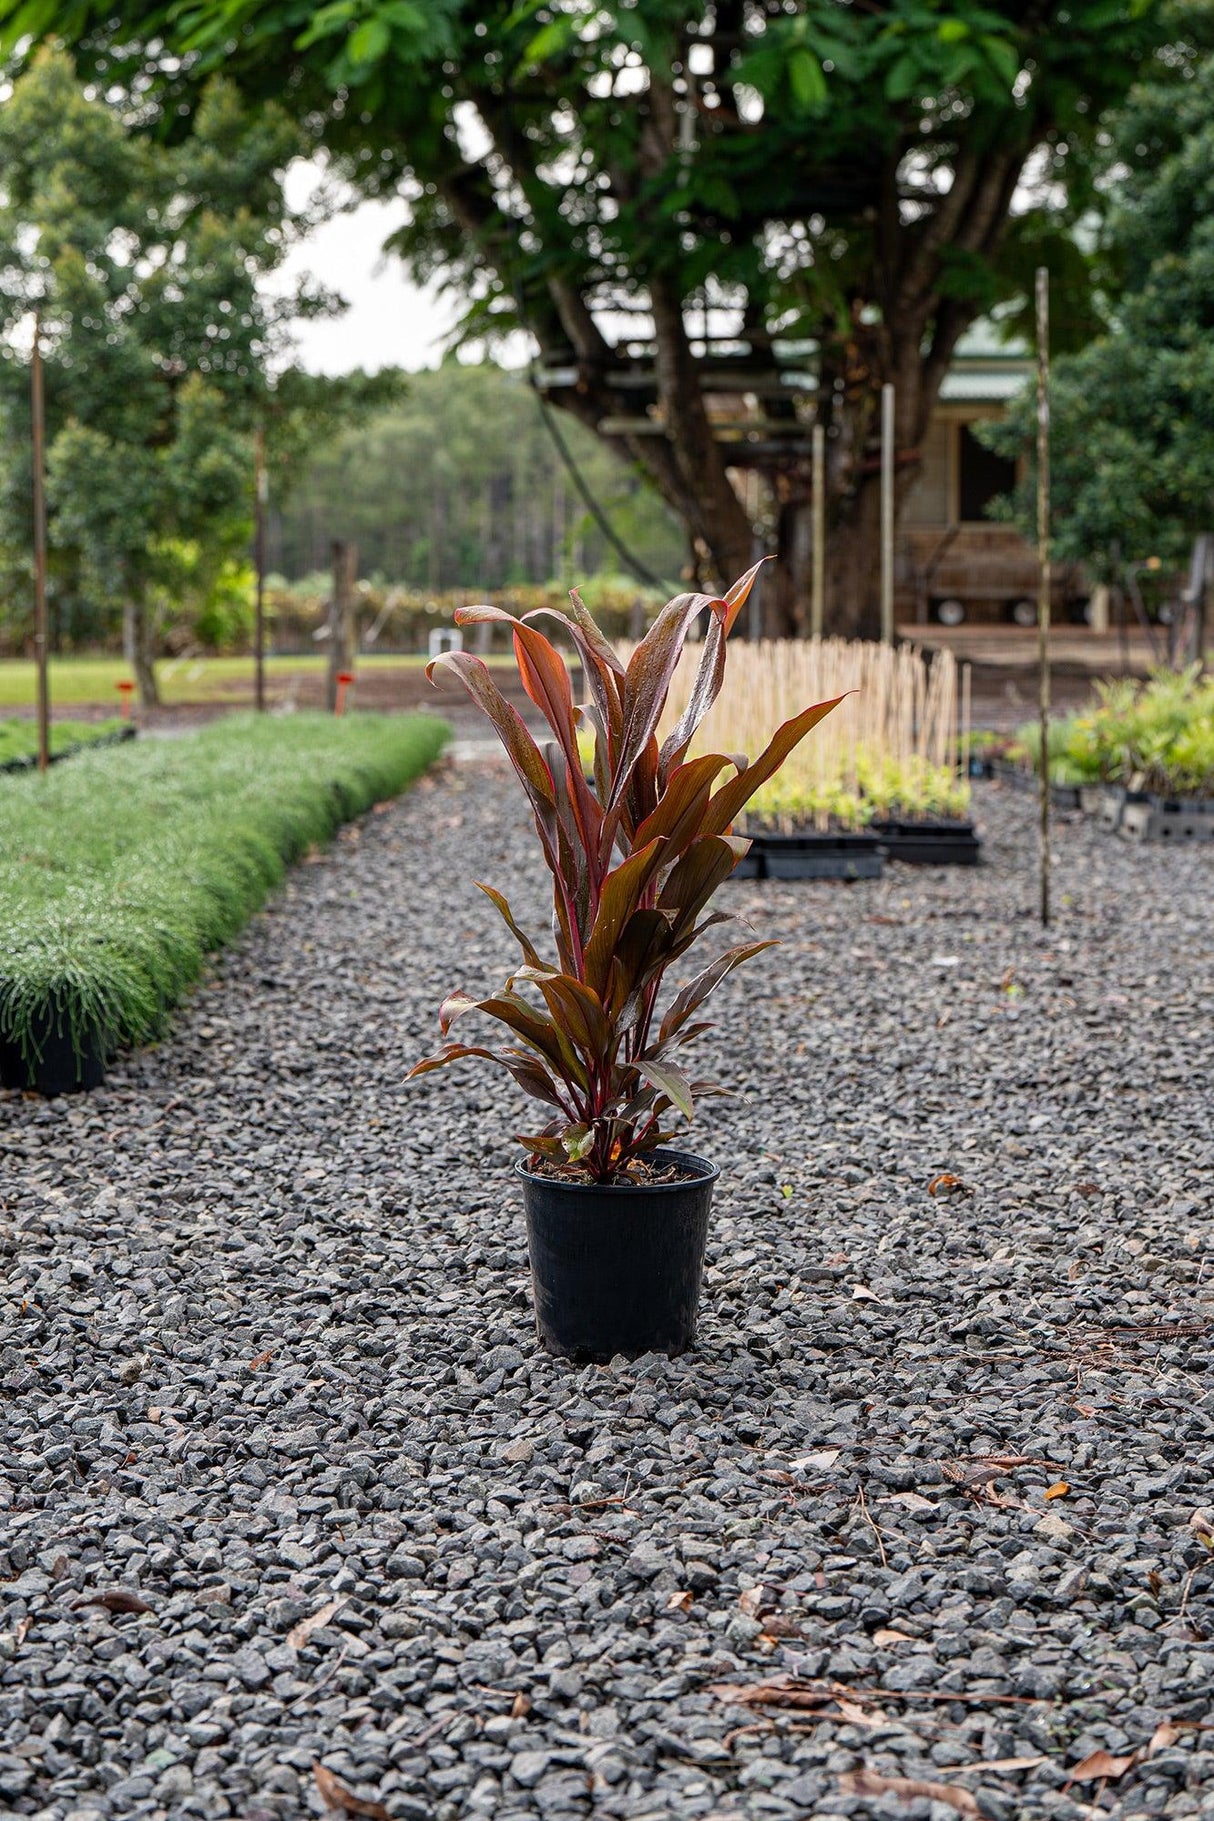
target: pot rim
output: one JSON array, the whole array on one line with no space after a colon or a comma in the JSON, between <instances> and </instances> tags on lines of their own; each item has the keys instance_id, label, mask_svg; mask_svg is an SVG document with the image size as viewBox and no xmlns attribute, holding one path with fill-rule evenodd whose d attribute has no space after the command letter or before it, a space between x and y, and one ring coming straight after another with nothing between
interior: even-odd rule
<instances>
[{"instance_id":1,"label":"pot rim","mask_svg":"<svg viewBox=\"0 0 1214 1821\"><path fill-rule=\"evenodd\" d=\"M698 1172L696 1176L673 1182L655 1183L623 1183L605 1184L546 1176L528 1169L526 1159L517 1159L513 1165L513 1173L523 1181L542 1185L546 1188L588 1196L649 1196L714 1184L721 1174L720 1167L697 1154L669 1147L661 1147L653 1154L655 1158L695 1165Z\"/></svg>"}]
</instances>

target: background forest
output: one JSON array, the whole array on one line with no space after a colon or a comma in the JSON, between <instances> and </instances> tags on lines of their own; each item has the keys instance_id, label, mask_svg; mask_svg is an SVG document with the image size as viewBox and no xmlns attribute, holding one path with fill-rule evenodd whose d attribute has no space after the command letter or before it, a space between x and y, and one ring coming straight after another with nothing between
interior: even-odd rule
<instances>
[{"instance_id":1,"label":"background forest","mask_svg":"<svg viewBox=\"0 0 1214 1821\"><path fill-rule=\"evenodd\" d=\"M330 539L344 537L358 544L360 573L431 592L574 580L621 568L621 560L588 510L547 429L525 375L488 365L466 366L451 360L437 370L409 375L401 402L346 429L317 450L281 510L272 501L267 540L267 566L290 581L328 568ZM561 430L581 476L630 551L663 581L676 581L685 560L686 542L679 525L645 481L613 458L590 434L573 423Z\"/></svg>"}]
</instances>

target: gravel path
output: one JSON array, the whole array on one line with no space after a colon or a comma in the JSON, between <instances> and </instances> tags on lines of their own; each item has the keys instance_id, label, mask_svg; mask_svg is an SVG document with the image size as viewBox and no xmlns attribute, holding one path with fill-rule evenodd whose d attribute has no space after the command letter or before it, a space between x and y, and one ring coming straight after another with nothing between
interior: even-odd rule
<instances>
[{"instance_id":1,"label":"gravel path","mask_svg":"<svg viewBox=\"0 0 1214 1821\"><path fill-rule=\"evenodd\" d=\"M1211 1039L1214 852L1129 849L1075 821L1058 829L1058 927L1044 938L1032 921L1031 804L984 788L990 864L977 873L892 869L873 885L728 887L740 909L788 942L721 989L717 1049L746 1099L712 1104L698 1144L723 1163L699 1352L574 1371L539 1354L532 1338L520 1210L505 1176L521 1102L486 1072L400 1084L449 985L489 985L508 958L507 939L466 878L471 869L506 887L523 919L539 910L514 793L498 771L466 766L366 820L293 880L182 1013L172 1041L127 1061L96 1095L51 1103L0 1095L3 1441L0 1463L0 1811L50 1821L228 1816L261 1821L323 1812L314 1764L367 1805L348 1812L413 1821L860 1817L1214 1815L1214 1657L1213 1556L1188 1520L1214 1499ZM713 1688L795 1676L802 1707L743 1706ZM935 1796L869 1782L875 1776L944 1786Z\"/></svg>"}]
</instances>

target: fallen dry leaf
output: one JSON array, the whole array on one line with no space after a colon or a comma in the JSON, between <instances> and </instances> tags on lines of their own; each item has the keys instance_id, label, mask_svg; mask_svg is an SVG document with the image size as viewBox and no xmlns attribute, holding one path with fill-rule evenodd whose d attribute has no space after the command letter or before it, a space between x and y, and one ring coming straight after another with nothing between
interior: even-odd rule
<instances>
[{"instance_id":1,"label":"fallen dry leaf","mask_svg":"<svg viewBox=\"0 0 1214 1821\"><path fill-rule=\"evenodd\" d=\"M768 1614L763 1619L763 1634L774 1641L783 1638L798 1638L804 1635L803 1628L795 1619L781 1614Z\"/></svg>"},{"instance_id":2,"label":"fallen dry leaf","mask_svg":"<svg viewBox=\"0 0 1214 1821\"><path fill-rule=\"evenodd\" d=\"M1097 1183L1088 1181L1076 1185L1074 1192L1086 1198L1091 1198L1104 1193Z\"/></svg>"},{"instance_id":3,"label":"fallen dry leaf","mask_svg":"<svg viewBox=\"0 0 1214 1821\"><path fill-rule=\"evenodd\" d=\"M531 1700L524 1692L520 1691L515 1694L511 1706L511 1718L517 1719L525 1717L531 1710Z\"/></svg>"},{"instance_id":4,"label":"fallen dry leaf","mask_svg":"<svg viewBox=\"0 0 1214 1821\"><path fill-rule=\"evenodd\" d=\"M344 1597L339 1597L328 1602L315 1612L300 1621L288 1632L286 1641L289 1646L297 1651L304 1648L315 1631L326 1625L329 1621L346 1603Z\"/></svg>"},{"instance_id":5,"label":"fallen dry leaf","mask_svg":"<svg viewBox=\"0 0 1214 1821\"><path fill-rule=\"evenodd\" d=\"M268 1349L252 1358L248 1363L248 1369L255 1372L269 1363L274 1356L274 1349Z\"/></svg>"},{"instance_id":6,"label":"fallen dry leaf","mask_svg":"<svg viewBox=\"0 0 1214 1821\"><path fill-rule=\"evenodd\" d=\"M929 1180L927 1187L928 1194L933 1197L941 1193L968 1192L967 1186L960 1177L950 1172L941 1172Z\"/></svg>"},{"instance_id":7,"label":"fallen dry leaf","mask_svg":"<svg viewBox=\"0 0 1214 1821\"><path fill-rule=\"evenodd\" d=\"M1070 1484L1064 1480L1060 1480L1047 1487L1044 1496L1047 1502L1067 1495L1070 1490Z\"/></svg>"},{"instance_id":8,"label":"fallen dry leaf","mask_svg":"<svg viewBox=\"0 0 1214 1821\"><path fill-rule=\"evenodd\" d=\"M148 1421L155 1425L160 1423L163 1412L160 1407L149 1407L147 1411Z\"/></svg>"},{"instance_id":9,"label":"fallen dry leaf","mask_svg":"<svg viewBox=\"0 0 1214 1821\"><path fill-rule=\"evenodd\" d=\"M1083 1760L1068 1773L1067 1783L1116 1780L1122 1777L1140 1761L1141 1754L1137 1752L1121 1755L1114 1755L1103 1749L1098 1749Z\"/></svg>"},{"instance_id":10,"label":"fallen dry leaf","mask_svg":"<svg viewBox=\"0 0 1214 1821\"><path fill-rule=\"evenodd\" d=\"M710 1685L707 1691L726 1704L748 1706L773 1706L811 1709L818 1708L838 1699L830 1688L811 1688L787 1676L770 1681L743 1685L724 1683Z\"/></svg>"},{"instance_id":11,"label":"fallen dry leaf","mask_svg":"<svg viewBox=\"0 0 1214 1821\"><path fill-rule=\"evenodd\" d=\"M349 1814L364 1817L369 1821L390 1821L388 1810L382 1802L366 1800L355 1795L324 1765L317 1761L313 1765L313 1774L323 1801L331 1809L339 1809Z\"/></svg>"},{"instance_id":12,"label":"fallen dry leaf","mask_svg":"<svg viewBox=\"0 0 1214 1821\"><path fill-rule=\"evenodd\" d=\"M146 1613L152 1610L150 1604L137 1594L126 1589L111 1589L84 1596L72 1602L73 1610L95 1605L101 1606L113 1613Z\"/></svg>"},{"instance_id":13,"label":"fallen dry leaf","mask_svg":"<svg viewBox=\"0 0 1214 1821\"><path fill-rule=\"evenodd\" d=\"M913 1491L905 1491L883 1495L875 1502L879 1504L896 1504L913 1511L933 1511L938 1509L937 1503Z\"/></svg>"},{"instance_id":14,"label":"fallen dry leaf","mask_svg":"<svg viewBox=\"0 0 1214 1821\"><path fill-rule=\"evenodd\" d=\"M872 1728L878 1728L888 1724L887 1716L879 1709L869 1710L843 1697L836 1697L836 1704L842 1719L847 1723Z\"/></svg>"},{"instance_id":15,"label":"fallen dry leaf","mask_svg":"<svg viewBox=\"0 0 1214 1821\"><path fill-rule=\"evenodd\" d=\"M877 1303L882 1303L884 1299L867 1286L857 1283L852 1286L852 1300L858 1300L871 1301Z\"/></svg>"},{"instance_id":16,"label":"fallen dry leaf","mask_svg":"<svg viewBox=\"0 0 1214 1821\"><path fill-rule=\"evenodd\" d=\"M677 1610L688 1611L692 1605L694 1596L691 1590L679 1590L671 1593L668 1598L666 1605L668 1611Z\"/></svg>"},{"instance_id":17,"label":"fallen dry leaf","mask_svg":"<svg viewBox=\"0 0 1214 1821\"><path fill-rule=\"evenodd\" d=\"M917 1641L912 1636L892 1627L880 1627L872 1635L872 1642L879 1648L885 1648L904 1641L910 1642Z\"/></svg>"},{"instance_id":18,"label":"fallen dry leaf","mask_svg":"<svg viewBox=\"0 0 1214 1821\"><path fill-rule=\"evenodd\" d=\"M1148 1758L1170 1747L1182 1736L1182 1727L1169 1721L1161 1721L1157 1727L1149 1743L1145 1754Z\"/></svg>"},{"instance_id":19,"label":"fallen dry leaf","mask_svg":"<svg viewBox=\"0 0 1214 1821\"><path fill-rule=\"evenodd\" d=\"M955 1773L974 1771L986 1772L1015 1770L1033 1768L1046 1761L1047 1754L1038 1754L989 1760L979 1760L969 1764L952 1766Z\"/></svg>"},{"instance_id":20,"label":"fallen dry leaf","mask_svg":"<svg viewBox=\"0 0 1214 1821\"><path fill-rule=\"evenodd\" d=\"M871 1796L892 1795L906 1801L923 1798L949 1806L961 1815L980 1816L981 1811L975 1798L970 1792L952 1785L897 1776L886 1776L865 1767L856 1771L842 1774L838 1785L844 1793Z\"/></svg>"},{"instance_id":21,"label":"fallen dry leaf","mask_svg":"<svg viewBox=\"0 0 1214 1821\"><path fill-rule=\"evenodd\" d=\"M32 1615L27 1615L18 1620L14 1628L14 1634L15 1642L18 1647L22 1645L34 1622Z\"/></svg>"},{"instance_id":22,"label":"fallen dry leaf","mask_svg":"<svg viewBox=\"0 0 1214 1821\"><path fill-rule=\"evenodd\" d=\"M835 1464L841 1452L840 1448L827 1448L809 1454L792 1461L790 1465L794 1472L801 1472L806 1470L827 1471Z\"/></svg>"},{"instance_id":23,"label":"fallen dry leaf","mask_svg":"<svg viewBox=\"0 0 1214 1821\"><path fill-rule=\"evenodd\" d=\"M1208 1510L1198 1509L1192 1513L1188 1521L1188 1526L1207 1547L1214 1548L1214 1514Z\"/></svg>"},{"instance_id":24,"label":"fallen dry leaf","mask_svg":"<svg viewBox=\"0 0 1214 1821\"><path fill-rule=\"evenodd\" d=\"M756 1617L762 1609L766 1591L763 1585L759 1585L743 1591L739 1598L738 1605L743 1614L749 1617Z\"/></svg>"}]
</instances>

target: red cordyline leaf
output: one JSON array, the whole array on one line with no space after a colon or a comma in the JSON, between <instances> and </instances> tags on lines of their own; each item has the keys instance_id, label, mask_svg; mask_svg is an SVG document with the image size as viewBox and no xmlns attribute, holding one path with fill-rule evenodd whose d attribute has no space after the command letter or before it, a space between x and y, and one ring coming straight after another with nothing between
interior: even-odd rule
<instances>
[{"instance_id":1,"label":"red cordyline leaf","mask_svg":"<svg viewBox=\"0 0 1214 1821\"><path fill-rule=\"evenodd\" d=\"M543 1132L519 1137L531 1156L604 1182L621 1176L671 1136L662 1123L667 1111L691 1118L696 1094L726 1091L692 1078L664 1052L683 1047L710 1027L693 1015L726 976L772 943L737 943L696 974L661 1010L658 1003L668 970L725 915L707 907L748 844L729 831L751 796L836 702L813 705L784 724L753 763L713 753L686 760L691 742L720 691L726 670L727 636L754 584L758 564L720 597L689 593L670 601L624 666L575 592L567 613L545 608L520 619L490 605L463 609L456 619L509 625L522 685L554 736L542 750L479 658L467 653L444 653L427 670L450 669L492 722L526 791L553 891L555 963L518 923L505 896L486 884L482 888L518 944L523 959L500 992L481 999L452 993L439 1011L444 1037L455 1020L475 1011L506 1026L515 1041L498 1050L449 1041L410 1072L417 1077L464 1057L490 1060L556 1113ZM659 752L656 733L688 631L706 610L711 618L687 708ZM545 615L561 626L577 653L591 700L576 704L565 658L531 622ZM579 717L596 733L595 786L587 784L576 742ZM718 782L730 765L738 775Z\"/></svg>"}]
</instances>

